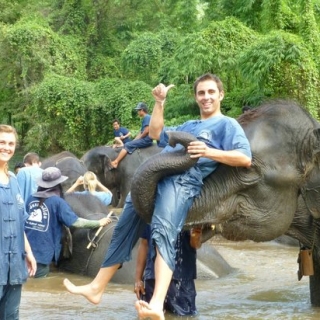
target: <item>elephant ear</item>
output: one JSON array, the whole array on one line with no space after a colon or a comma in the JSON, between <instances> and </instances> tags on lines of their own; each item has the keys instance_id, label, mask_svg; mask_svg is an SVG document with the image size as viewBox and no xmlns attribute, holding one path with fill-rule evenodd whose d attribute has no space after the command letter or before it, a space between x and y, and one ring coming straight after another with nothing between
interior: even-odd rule
<instances>
[{"instance_id":1,"label":"elephant ear","mask_svg":"<svg viewBox=\"0 0 320 320\"><path fill-rule=\"evenodd\" d=\"M306 206L308 210L314 218L319 219L320 217L320 128L317 128L312 131L315 137L315 142L313 148L312 154L314 167L308 174L306 183L300 190Z\"/></svg>"},{"instance_id":2,"label":"elephant ear","mask_svg":"<svg viewBox=\"0 0 320 320\"><path fill-rule=\"evenodd\" d=\"M314 167L314 168L308 176L306 184L302 187L300 191L305 203L308 210L314 218L319 219L320 217L320 166L318 165Z\"/></svg>"},{"instance_id":3,"label":"elephant ear","mask_svg":"<svg viewBox=\"0 0 320 320\"><path fill-rule=\"evenodd\" d=\"M111 166L111 161L112 161L109 156L105 155L103 157L102 163L103 161L103 165L104 171L109 171L114 169L112 165Z\"/></svg>"},{"instance_id":4,"label":"elephant ear","mask_svg":"<svg viewBox=\"0 0 320 320\"><path fill-rule=\"evenodd\" d=\"M316 141L313 147L313 149L312 154L315 161L319 166L320 164L320 128L316 128L318 129L314 129L313 131Z\"/></svg>"}]
</instances>

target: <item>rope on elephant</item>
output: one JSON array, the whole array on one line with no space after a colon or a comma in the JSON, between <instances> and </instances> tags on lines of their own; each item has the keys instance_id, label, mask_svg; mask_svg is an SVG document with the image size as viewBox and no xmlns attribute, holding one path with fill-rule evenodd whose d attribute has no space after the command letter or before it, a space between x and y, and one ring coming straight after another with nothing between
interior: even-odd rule
<instances>
[{"instance_id":1,"label":"rope on elephant","mask_svg":"<svg viewBox=\"0 0 320 320\"><path fill-rule=\"evenodd\" d=\"M90 262L95 251L98 248L99 244L99 243L103 238L111 229L115 227L115 225L107 225L104 230L103 233L100 233L98 238L92 243L89 257L88 257L86 265L84 269L84 274L87 272ZM109 218L113 221L116 222L119 220L118 216L114 215L113 215ZM88 240L91 242L93 238L92 239L89 232L93 230L88 230L87 235Z\"/></svg>"}]
</instances>

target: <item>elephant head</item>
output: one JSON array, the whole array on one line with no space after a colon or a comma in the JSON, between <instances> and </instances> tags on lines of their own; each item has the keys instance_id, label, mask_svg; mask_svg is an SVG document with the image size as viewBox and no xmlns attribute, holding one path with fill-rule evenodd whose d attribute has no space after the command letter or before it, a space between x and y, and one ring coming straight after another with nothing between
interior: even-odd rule
<instances>
[{"instance_id":1,"label":"elephant head","mask_svg":"<svg viewBox=\"0 0 320 320\"><path fill-rule=\"evenodd\" d=\"M112 205L115 206L117 205L119 186L120 188L119 171L115 170L110 170L110 164L111 160L115 159L118 153L111 147L103 146L99 146L89 150L83 155L81 159L86 166L87 170L91 171L95 173L99 181L109 189L113 194Z\"/></svg>"},{"instance_id":2,"label":"elephant head","mask_svg":"<svg viewBox=\"0 0 320 320\"><path fill-rule=\"evenodd\" d=\"M318 136L319 125L306 111L294 103L283 101L274 101L265 104L242 115L238 120L249 139L253 155L253 162L250 168L231 167L226 165L220 164L217 170L206 178L200 196L196 198L188 214L185 226L206 225L219 224L222 235L231 240L241 240L250 239L256 241L266 241L271 240L285 233L292 223L296 210L301 187L305 185L312 172L318 166L319 134ZM154 175L154 179L147 174L159 165L157 161L161 162L162 175L171 174L174 164L181 161L181 154L177 161L172 154L168 158L164 153L159 160L157 155L150 161L143 166L144 176L149 176L149 180L141 179L137 173L132 185L132 201L138 212L148 222L153 211L153 199L150 195L153 189L153 185L157 184L158 175ZM144 204L142 209L140 203Z\"/></svg>"},{"instance_id":3,"label":"elephant head","mask_svg":"<svg viewBox=\"0 0 320 320\"><path fill-rule=\"evenodd\" d=\"M68 176L69 179L62 183L63 190L68 190L74 183L78 178L78 177L82 175L86 172L86 168L82 161L79 160L75 155L68 151L64 151L45 159L42 163L41 168L44 169L48 167L54 166L60 169L62 174Z\"/></svg>"},{"instance_id":4,"label":"elephant head","mask_svg":"<svg viewBox=\"0 0 320 320\"><path fill-rule=\"evenodd\" d=\"M115 159L121 149L117 148L113 149L112 147L102 146L96 147L90 150L81 158L89 171L93 171L101 182L103 184L113 193L112 206L123 207L126 197L130 190L133 176L136 170L143 162L154 154L159 153L162 149L155 145L145 148L135 150L132 154L128 154L120 163L116 170L111 167L111 161Z\"/></svg>"}]
</instances>

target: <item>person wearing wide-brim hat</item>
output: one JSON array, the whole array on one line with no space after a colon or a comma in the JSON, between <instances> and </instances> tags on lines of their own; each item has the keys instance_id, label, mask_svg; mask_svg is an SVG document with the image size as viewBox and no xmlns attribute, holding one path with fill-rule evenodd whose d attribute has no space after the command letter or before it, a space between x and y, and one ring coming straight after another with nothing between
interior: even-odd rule
<instances>
[{"instance_id":1,"label":"person wearing wide-brim hat","mask_svg":"<svg viewBox=\"0 0 320 320\"><path fill-rule=\"evenodd\" d=\"M112 160L110 164L110 169L117 168L120 162L128 153L131 154L138 148L145 148L153 145L153 140L149 136L149 125L151 117L148 113L148 108L146 104L140 101L134 109L138 112L138 116L142 118L142 122L140 132L132 141L125 143L123 148L118 155L116 159Z\"/></svg>"},{"instance_id":2,"label":"person wearing wide-brim hat","mask_svg":"<svg viewBox=\"0 0 320 320\"><path fill-rule=\"evenodd\" d=\"M29 197L26 204L26 208L29 215L25 225L25 231L35 257L37 264L37 271L35 275L36 278L45 277L49 272L50 265L53 261L57 265L61 250L61 241L63 226L79 228L95 228L109 224L111 222L110 218L105 218L98 220L89 220L78 217L72 210L68 203L63 199L63 195L61 183L67 180L67 176L62 175L60 170L55 167L50 167L43 170L42 175L37 181L38 187L38 191Z\"/></svg>"}]
</instances>

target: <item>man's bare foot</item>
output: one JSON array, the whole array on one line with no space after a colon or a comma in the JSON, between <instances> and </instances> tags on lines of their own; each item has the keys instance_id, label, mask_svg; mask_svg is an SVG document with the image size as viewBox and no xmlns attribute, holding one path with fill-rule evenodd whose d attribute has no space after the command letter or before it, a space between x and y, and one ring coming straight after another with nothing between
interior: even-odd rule
<instances>
[{"instance_id":1,"label":"man's bare foot","mask_svg":"<svg viewBox=\"0 0 320 320\"><path fill-rule=\"evenodd\" d=\"M66 288L70 293L83 296L90 302L94 304L99 304L101 300L104 290L98 289L100 288L95 288L91 283L86 285L81 286L77 286L72 283L67 279L64 279L63 283Z\"/></svg>"},{"instance_id":2,"label":"man's bare foot","mask_svg":"<svg viewBox=\"0 0 320 320\"><path fill-rule=\"evenodd\" d=\"M148 303L144 301L140 300L135 302L135 307L139 315L139 319L143 319L160 320L165 320L164 313L162 309L162 307L160 310L156 309L152 309L154 308Z\"/></svg>"},{"instance_id":3,"label":"man's bare foot","mask_svg":"<svg viewBox=\"0 0 320 320\"><path fill-rule=\"evenodd\" d=\"M116 169L118 165L118 161L114 160L115 161L110 162L112 168Z\"/></svg>"}]
</instances>

